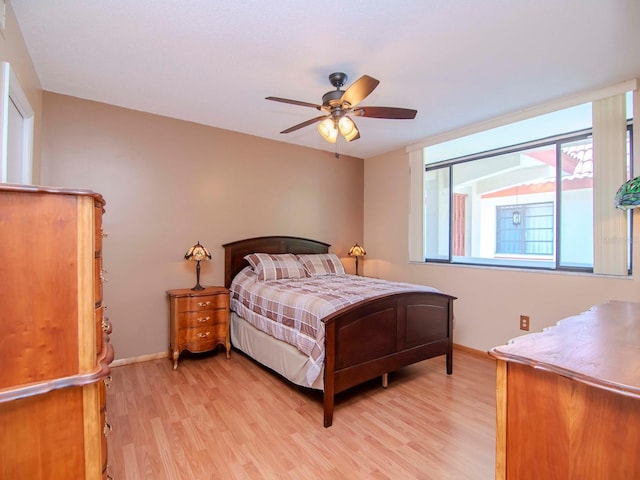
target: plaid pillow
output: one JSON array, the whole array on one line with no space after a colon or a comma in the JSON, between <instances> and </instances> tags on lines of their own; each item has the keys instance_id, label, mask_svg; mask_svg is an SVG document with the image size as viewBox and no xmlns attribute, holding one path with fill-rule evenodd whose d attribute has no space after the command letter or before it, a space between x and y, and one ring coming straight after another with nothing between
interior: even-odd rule
<instances>
[{"instance_id":1,"label":"plaid pillow","mask_svg":"<svg viewBox=\"0 0 640 480\"><path fill-rule=\"evenodd\" d=\"M304 254L298 255L298 259L305 269L309 276L336 275L346 274L343 266L337 255L331 253L326 254Z\"/></svg>"},{"instance_id":2,"label":"plaid pillow","mask_svg":"<svg viewBox=\"0 0 640 480\"><path fill-rule=\"evenodd\" d=\"M291 254L276 254L254 253L244 257L249 263L257 274L259 281L263 281L291 278L302 278L307 276L304 268L298 261L295 255Z\"/></svg>"}]
</instances>

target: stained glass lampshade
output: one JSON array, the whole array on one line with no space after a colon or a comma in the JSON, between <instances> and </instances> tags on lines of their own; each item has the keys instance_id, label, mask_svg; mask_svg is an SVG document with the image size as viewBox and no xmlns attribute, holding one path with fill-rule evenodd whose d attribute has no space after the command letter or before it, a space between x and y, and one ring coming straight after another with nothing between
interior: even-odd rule
<instances>
[{"instance_id":1,"label":"stained glass lampshade","mask_svg":"<svg viewBox=\"0 0 640 480\"><path fill-rule=\"evenodd\" d=\"M366 255L366 252L364 248L357 243L353 246L352 246L348 253L349 256L355 256L356 275L358 275L358 257Z\"/></svg>"},{"instance_id":2,"label":"stained glass lampshade","mask_svg":"<svg viewBox=\"0 0 640 480\"><path fill-rule=\"evenodd\" d=\"M190 290L198 291L205 289L200 284L199 280L200 276L200 261L213 258L210 253L204 246L202 246L198 240L197 244L193 245L187 252L184 257L185 259L195 261L197 262L196 267L197 284Z\"/></svg>"},{"instance_id":3,"label":"stained glass lampshade","mask_svg":"<svg viewBox=\"0 0 640 480\"><path fill-rule=\"evenodd\" d=\"M618 190L615 197L615 207L624 210L626 210L640 207L640 176L632 179L624 183Z\"/></svg>"}]
</instances>

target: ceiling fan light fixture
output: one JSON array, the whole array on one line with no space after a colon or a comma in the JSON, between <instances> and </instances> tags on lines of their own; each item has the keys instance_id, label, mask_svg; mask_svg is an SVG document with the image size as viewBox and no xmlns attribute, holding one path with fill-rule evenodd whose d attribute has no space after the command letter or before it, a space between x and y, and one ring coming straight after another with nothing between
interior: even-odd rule
<instances>
[{"instance_id":1,"label":"ceiling fan light fixture","mask_svg":"<svg viewBox=\"0 0 640 480\"><path fill-rule=\"evenodd\" d=\"M346 84L347 78L346 73L336 72L329 76L330 82L336 89L324 94L322 98L322 104L318 104L278 97L266 97L267 100L308 107L324 112L326 114L299 123L280 132L282 134L288 134L310 125L318 123L317 128L322 137L329 143L336 143L338 135L342 135L348 143L360 138L359 129L349 115L382 119L414 119L417 114L416 110L404 108L376 106L359 106L360 102L370 95L380 82L376 79L367 75L363 75L345 90L340 89Z\"/></svg>"},{"instance_id":2,"label":"ceiling fan light fixture","mask_svg":"<svg viewBox=\"0 0 640 480\"><path fill-rule=\"evenodd\" d=\"M332 118L328 118L318 124L318 130L321 135L324 139L330 143L336 143L338 134L338 130L335 125L335 123Z\"/></svg>"},{"instance_id":3,"label":"ceiling fan light fixture","mask_svg":"<svg viewBox=\"0 0 640 480\"><path fill-rule=\"evenodd\" d=\"M346 140L349 141L353 140L359 133L357 128L352 120L349 117L345 116L339 120L338 125L339 130Z\"/></svg>"}]
</instances>

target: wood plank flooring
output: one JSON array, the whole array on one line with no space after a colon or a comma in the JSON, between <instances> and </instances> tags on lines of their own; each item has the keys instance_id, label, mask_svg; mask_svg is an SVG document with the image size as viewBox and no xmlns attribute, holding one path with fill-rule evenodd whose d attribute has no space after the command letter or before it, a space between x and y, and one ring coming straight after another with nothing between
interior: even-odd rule
<instances>
[{"instance_id":1,"label":"wood plank flooring","mask_svg":"<svg viewBox=\"0 0 640 480\"><path fill-rule=\"evenodd\" d=\"M107 399L108 421L114 429L108 437L110 473L115 480L302 479L379 479L488 480L494 478L495 414L495 364L493 360L455 349L453 376L446 376L444 357L427 360L389 374L389 388L383 390L378 379L337 395L333 427L323 428L322 393L296 387L234 350L228 361L222 351L200 356L183 356L175 372L168 358L114 368Z\"/></svg>"}]
</instances>

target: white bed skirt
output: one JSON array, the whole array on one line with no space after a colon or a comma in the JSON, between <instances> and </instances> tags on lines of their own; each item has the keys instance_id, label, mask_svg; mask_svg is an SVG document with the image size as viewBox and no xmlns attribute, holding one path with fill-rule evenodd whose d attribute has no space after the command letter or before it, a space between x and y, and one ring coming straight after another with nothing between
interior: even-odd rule
<instances>
[{"instance_id":1,"label":"white bed skirt","mask_svg":"<svg viewBox=\"0 0 640 480\"><path fill-rule=\"evenodd\" d=\"M232 345L257 361L278 373L293 383L304 387L323 390L323 370L312 385L307 385L306 374L307 370L311 365L309 358L294 347L271 336L257 329L232 311L230 318L230 335Z\"/></svg>"}]
</instances>

